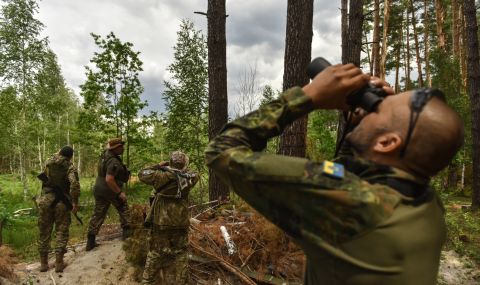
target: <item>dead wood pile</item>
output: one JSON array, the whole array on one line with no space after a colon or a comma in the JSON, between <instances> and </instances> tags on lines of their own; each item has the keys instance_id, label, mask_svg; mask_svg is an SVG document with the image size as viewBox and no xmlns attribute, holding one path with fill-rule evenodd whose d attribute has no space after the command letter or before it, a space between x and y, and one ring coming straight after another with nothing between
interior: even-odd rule
<instances>
[{"instance_id":1,"label":"dead wood pile","mask_svg":"<svg viewBox=\"0 0 480 285\"><path fill-rule=\"evenodd\" d=\"M189 234L190 272L192 284L218 284L219 279L227 284L281 284L286 282L290 284L301 283L305 259L302 251L279 229L250 208L242 204L236 207L229 204L217 207L211 206L206 210L196 209L197 214L193 213L193 217ZM128 261L137 267L136 276L140 280L148 249L148 231L141 226L146 206L134 205L131 209L133 222L136 226L132 238L128 239L124 247ZM221 229L223 225L234 247L229 250Z\"/></svg>"},{"instance_id":2,"label":"dead wood pile","mask_svg":"<svg viewBox=\"0 0 480 285\"><path fill-rule=\"evenodd\" d=\"M12 281L16 281L17 277L14 272L14 265L16 262L15 254L14 254L13 250L8 247L4 245L0 247L0 277L2 277L6 279ZM0 284L2 283L0 278Z\"/></svg>"}]
</instances>

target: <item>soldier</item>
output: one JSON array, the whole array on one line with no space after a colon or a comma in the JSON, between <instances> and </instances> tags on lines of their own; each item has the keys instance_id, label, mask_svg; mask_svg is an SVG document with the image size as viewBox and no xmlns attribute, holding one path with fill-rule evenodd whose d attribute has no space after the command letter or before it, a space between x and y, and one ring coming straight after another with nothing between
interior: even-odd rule
<instances>
[{"instance_id":1,"label":"soldier","mask_svg":"<svg viewBox=\"0 0 480 285\"><path fill-rule=\"evenodd\" d=\"M40 272L44 272L48 270L48 255L53 227L55 224L56 238L56 245L55 249L56 255L55 272L62 272L66 265L63 260L69 236L69 228L71 221L70 211L76 213L78 209L78 201L80 193L80 187L78 173L71 161L73 154L73 149L69 146L64 146L59 152L47 160L44 170L39 176L42 181L42 189L41 194L37 201L39 209L39 250L41 262Z\"/></svg>"},{"instance_id":2,"label":"soldier","mask_svg":"<svg viewBox=\"0 0 480 285\"><path fill-rule=\"evenodd\" d=\"M187 169L188 163L188 157L183 153L179 151L175 151L171 155L169 162L164 162L144 169L139 172L139 179L143 182L154 187L155 192L155 196L151 204L150 211L146 218L145 223L146 227L151 227L150 246L144 271L142 284L155 284L157 281L158 271L163 268L163 280L159 283L164 284L186 284L188 277L188 265L187 252L189 223L188 194L199 178L197 173Z\"/></svg>"},{"instance_id":3,"label":"soldier","mask_svg":"<svg viewBox=\"0 0 480 285\"><path fill-rule=\"evenodd\" d=\"M312 82L302 88L295 87L284 92L280 98L243 117L227 124L220 135L212 140L206 150L207 165L235 192L270 220L288 233L304 250L307 260L304 284L342 284L361 285L365 284L414 285L436 284L440 255L446 232L443 207L437 194L429 185L429 178L448 165L463 143L463 125L458 115L431 89L420 89L386 97L375 112L368 113L346 137L356 155L340 157L336 162L325 161L320 163L306 159L262 153L268 139L280 134L287 125L316 109L347 109L346 97L367 84L372 79L353 64L331 66L316 76ZM373 84L383 87L388 94L394 93L383 81L375 80Z\"/></svg>"},{"instance_id":4,"label":"soldier","mask_svg":"<svg viewBox=\"0 0 480 285\"><path fill-rule=\"evenodd\" d=\"M124 151L124 141L120 138L113 138L108 141L107 148L101 155L98 163L97 176L94 188L95 206L94 213L89 223L87 239L86 252L97 246L95 240L100 228L103 223L110 205L113 204L119 215L122 231L122 239L127 239L130 230L129 219L129 213L126 194L122 191L123 184L129 181L130 172L122 162L120 156Z\"/></svg>"}]
</instances>

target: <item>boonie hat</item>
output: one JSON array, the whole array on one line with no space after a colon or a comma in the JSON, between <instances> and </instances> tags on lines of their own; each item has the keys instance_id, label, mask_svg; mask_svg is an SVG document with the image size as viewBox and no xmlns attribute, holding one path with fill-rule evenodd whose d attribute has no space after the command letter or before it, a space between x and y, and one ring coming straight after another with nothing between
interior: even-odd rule
<instances>
[{"instance_id":1,"label":"boonie hat","mask_svg":"<svg viewBox=\"0 0 480 285\"><path fill-rule=\"evenodd\" d=\"M125 144L125 141L122 140L122 138L112 138L108 140L107 147L108 150L112 150L116 148Z\"/></svg>"}]
</instances>

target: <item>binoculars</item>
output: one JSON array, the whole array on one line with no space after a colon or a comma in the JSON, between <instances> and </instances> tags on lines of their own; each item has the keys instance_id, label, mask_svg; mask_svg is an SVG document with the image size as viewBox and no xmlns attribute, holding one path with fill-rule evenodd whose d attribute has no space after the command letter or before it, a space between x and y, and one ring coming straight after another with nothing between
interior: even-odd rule
<instances>
[{"instance_id":1,"label":"binoculars","mask_svg":"<svg viewBox=\"0 0 480 285\"><path fill-rule=\"evenodd\" d=\"M358 91L357 91L347 97L347 104L353 108L360 107L368 112L372 112L376 111L377 107L382 100L388 95L382 88L379 88L370 83ZM307 70L308 75L312 80L317 74L321 72L326 68L331 65L327 60L321 57L316 58L308 65Z\"/></svg>"}]
</instances>

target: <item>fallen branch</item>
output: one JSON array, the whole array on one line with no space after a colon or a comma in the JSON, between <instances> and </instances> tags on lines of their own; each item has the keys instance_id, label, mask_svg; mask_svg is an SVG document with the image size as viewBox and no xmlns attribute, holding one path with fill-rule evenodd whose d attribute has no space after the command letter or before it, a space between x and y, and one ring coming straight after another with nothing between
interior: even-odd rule
<instances>
[{"instance_id":1,"label":"fallen branch","mask_svg":"<svg viewBox=\"0 0 480 285\"><path fill-rule=\"evenodd\" d=\"M50 273L50 277L53 283L53 285L56 285L56 282L51 272Z\"/></svg>"},{"instance_id":2,"label":"fallen branch","mask_svg":"<svg viewBox=\"0 0 480 285\"><path fill-rule=\"evenodd\" d=\"M221 205L226 204L226 202L220 202L217 204L212 206L201 212L192 218L196 218L198 217L204 213L208 211L212 210Z\"/></svg>"},{"instance_id":3,"label":"fallen branch","mask_svg":"<svg viewBox=\"0 0 480 285\"><path fill-rule=\"evenodd\" d=\"M200 206L203 206L219 202L219 200L214 200L212 201L206 202L201 204L193 205L189 206L189 210L190 209Z\"/></svg>"},{"instance_id":4,"label":"fallen branch","mask_svg":"<svg viewBox=\"0 0 480 285\"><path fill-rule=\"evenodd\" d=\"M210 258L219 262L220 265L235 275L246 284L252 285L256 285L256 283L249 277L239 269L222 258L213 253L208 252L193 243L190 243L191 246L198 251L204 254Z\"/></svg>"}]
</instances>

